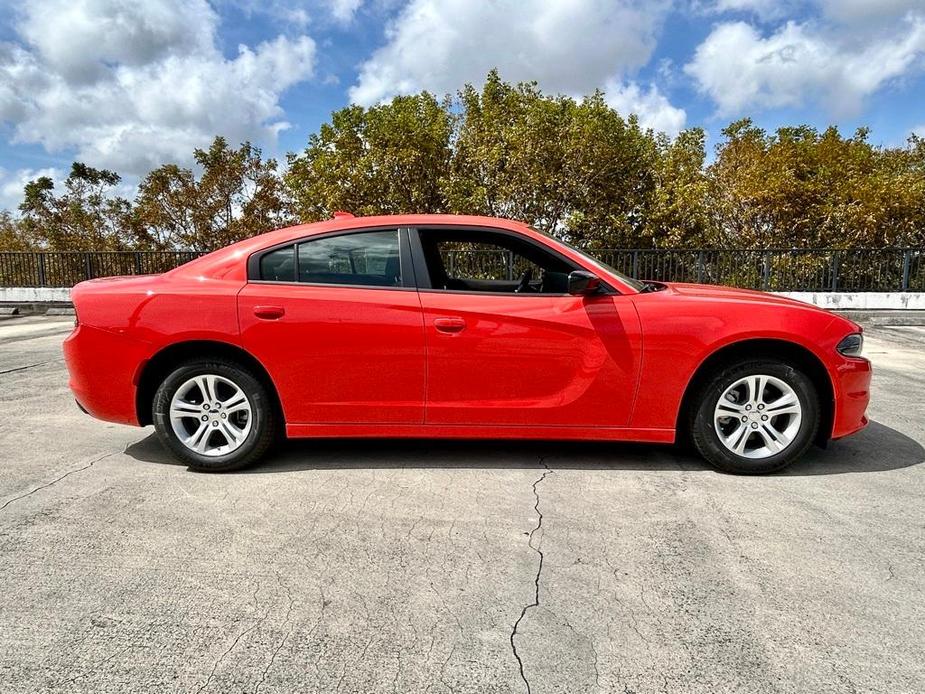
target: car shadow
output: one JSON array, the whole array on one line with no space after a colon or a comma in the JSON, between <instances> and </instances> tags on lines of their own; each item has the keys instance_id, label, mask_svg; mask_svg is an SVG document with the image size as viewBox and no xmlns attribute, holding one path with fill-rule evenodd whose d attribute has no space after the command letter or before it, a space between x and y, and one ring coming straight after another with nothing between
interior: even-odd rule
<instances>
[{"instance_id":1,"label":"car shadow","mask_svg":"<svg viewBox=\"0 0 925 694\"><path fill-rule=\"evenodd\" d=\"M505 440L479 441L424 439L302 439L283 442L257 466L233 474L262 474L303 470L425 468L468 468L479 469L536 468L541 462L560 468L583 470L695 471L712 469L697 456L679 446L628 444L608 442L518 441ZM801 460L778 474L782 476L805 476L888 471L916 465L925 461L925 448L915 440L896 430L876 422L872 422L865 430L844 440L832 442L824 449L813 446ZM127 447L125 453L138 461L148 463L183 465L170 455L153 434Z\"/></svg>"}]
</instances>

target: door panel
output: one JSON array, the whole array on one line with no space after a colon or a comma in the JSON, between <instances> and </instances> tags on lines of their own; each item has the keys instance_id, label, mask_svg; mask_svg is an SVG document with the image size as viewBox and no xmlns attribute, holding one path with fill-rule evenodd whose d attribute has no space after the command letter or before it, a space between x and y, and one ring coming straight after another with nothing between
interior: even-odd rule
<instances>
[{"instance_id":1,"label":"door panel","mask_svg":"<svg viewBox=\"0 0 925 694\"><path fill-rule=\"evenodd\" d=\"M556 295L509 295L422 291L420 295L423 308L428 356L426 423L431 424L533 425L558 426L627 426L632 408L640 360L641 340L638 317L631 303L622 296L579 297Z\"/></svg>"},{"instance_id":2,"label":"door panel","mask_svg":"<svg viewBox=\"0 0 925 694\"><path fill-rule=\"evenodd\" d=\"M339 423L368 424L382 423L422 424L424 413L424 339L422 315L417 293L412 290L290 284L248 283L237 297L243 346L266 367L278 389L288 424Z\"/></svg>"}]
</instances>

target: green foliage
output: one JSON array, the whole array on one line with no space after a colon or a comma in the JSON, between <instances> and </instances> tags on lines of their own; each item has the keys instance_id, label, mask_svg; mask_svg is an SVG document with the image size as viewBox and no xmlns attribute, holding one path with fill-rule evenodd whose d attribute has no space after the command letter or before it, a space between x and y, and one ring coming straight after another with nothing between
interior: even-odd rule
<instances>
[{"instance_id":1,"label":"green foliage","mask_svg":"<svg viewBox=\"0 0 925 694\"><path fill-rule=\"evenodd\" d=\"M533 84L507 85L492 71L480 93L469 85L458 94L459 119L449 178L445 184L448 211L521 219L546 232L560 234L573 241L592 245L621 244L644 233L644 210L655 181L651 170L657 156L657 145L651 134L641 130L634 118L626 121L596 93L580 102L567 97L545 97Z\"/></svg>"},{"instance_id":2,"label":"green foliage","mask_svg":"<svg viewBox=\"0 0 925 694\"><path fill-rule=\"evenodd\" d=\"M923 166L923 146L920 138L912 137L907 148L881 148L870 145L867 129L859 129L852 137L844 138L834 126L821 133L807 126L781 128L770 136L746 119L733 123L723 131L726 139L718 148L716 160L707 170L711 190L709 197L718 216L715 226L717 242L756 247L835 248L899 246L921 246L925 240L925 219L922 215L925 192L925 170Z\"/></svg>"},{"instance_id":3,"label":"green foliage","mask_svg":"<svg viewBox=\"0 0 925 694\"><path fill-rule=\"evenodd\" d=\"M137 242L137 229L132 218L132 205L128 200L114 193L113 189L121 182L120 176L112 171L96 169L75 161L64 185L64 192L56 196L53 180L45 176L28 183L24 190L24 199L20 206L19 243L51 250L70 250L90 248L100 250L120 250L132 247Z\"/></svg>"},{"instance_id":4,"label":"green foliage","mask_svg":"<svg viewBox=\"0 0 925 694\"><path fill-rule=\"evenodd\" d=\"M198 178L192 171L173 164L164 165L148 174L139 186L134 212L134 222L146 231L145 243L155 249L176 248L214 249L238 240L293 223L290 201L273 159L263 160L259 149L246 142L237 149L229 148L224 138L217 136L208 150L196 149L193 157L202 171Z\"/></svg>"},{"instance_id":5,"label":"green foliage","mask_svg":"<svg viewBox=\"0 0 925 694\"><path fill-rule=\"evenodd\" d=\"M442 183L448 172L453 115L431 95L425 92L420 95L397 97L389 103L367 109L357 106L350 106L334 113L330 122L321 126L319 132L310 136L307 147L301 155L289 154L289 169L284 178L293 198L296 212L303 222L329 218L335 210L348 210L361 215L445 211Z\"/></svg>"},{"instance_id":6,"label":"green foliage","mask_svg":"<svg viewBox=\"0 0 925 694\"><path fill-rule=\"evenodd\" d=\"M75 162L60 193L48 177L27 183L19 216L0 214L0 249L99 250L192 248L206 250L298 221L326 220L337 209L364 215L420 212L475 214L514 218L586 247L843 248L925 245L925 139L913 136L903 148L872 145L866 128L844 138L835 127L821 132L807 126L785 127L769 134L746 119L729 124L708 166L705 131L693 127L672 139L642 128L634 116L617 113L598 92L581 99L544 95L534 83L509 84L493 70L480 89L468 84L459 93L441 100L425 91L368 108L352 105L337 111L308 140L303 152L289 154L285 173L248 142L235 149L218 136L207 150L194 150L195 170L167 163L144 177L133 202L119 195L119 174ZM753 263L741 269L750 277L761 270Z\"/></svg>"}]
</instances>

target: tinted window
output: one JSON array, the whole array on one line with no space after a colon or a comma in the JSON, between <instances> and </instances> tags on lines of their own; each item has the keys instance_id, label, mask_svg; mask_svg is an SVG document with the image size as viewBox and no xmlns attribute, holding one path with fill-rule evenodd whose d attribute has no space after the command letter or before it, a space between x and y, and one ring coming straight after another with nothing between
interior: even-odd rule
<instances>
[{"instance_id":1,"label":"tinted window","mask_svg":"<svg viewBox=\"0 0 925 694\"><path fill-rule=\"evenodd\" d=\"M260 258L260 278L264 280L273 281L295 281L295 251L294 246L288 246L283 248L277 249L266 254Z\"/></svg>"},{"instance_id":2,"label":"tinted window","mask_svg":"<svg viewBox=\"0 0 925 694\"><path fill-rule=\"evenodd\" d=\"M401 277L398 230L349 234L312 240L298 244L298 279L302 282L395 287L401 285Z\"/></svg>"},{"instance_id":3,"label":"tinted window","mask_svg":"<svg viewBox=\"0 0 925 694\"><path fill-rule=\"evenodd\" d=\"M538 245L512 235L480 230L443 230L432 229L420 231L422 249L432 288L454 291L502 293L512 292L530 294L562 294L567 292L569 274L575 267L568 261L547 251Z\"/></svg>"}]
</instances>

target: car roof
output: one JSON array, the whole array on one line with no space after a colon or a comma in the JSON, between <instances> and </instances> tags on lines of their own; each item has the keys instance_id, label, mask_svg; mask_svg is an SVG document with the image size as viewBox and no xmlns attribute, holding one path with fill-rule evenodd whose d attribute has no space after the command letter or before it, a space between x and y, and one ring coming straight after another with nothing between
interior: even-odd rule
<instances>
[{"instance_id":1,"label":"car roof","mask_svg":"<svg viewBox=\"0 0 925 694\"><path fill-rule=\"evenodd\" d=\"M359 217L345 216L323 221L284 228L256 237L269 241L272 235L273 239L268 245L272 245L303 237L335 231L384 226L412 227L442 225L469 226L484 226L521 231L529 229L528 225L512 220L500 218L473 215L429 214L405 214L401 215L384 215Z\"/></svg>"},{"instance_id":2,"label":"car roof","mask_svg":"<svg viewBox=\"0 0 925 694\"><path fill-rule=\"evenodd\" d=\"M513 220L472 215L424 214L387 215L358 217L339 214L336 218L319 222L297 225L266 232L243 240L212 252L180 267L168 274L187 276L206 277L217 279L240 279L243 258L257 251L277 245L325 233L382 227L465 226L477 226L511 230L529 234L538 234L527 225Z\"/></svg>"},{"instance_id":3,"label":"car roof","mask_svg":"<svg viewBox=\"0 0 925 694\"><path fill-rule=\"evenodd\" d=\"M388 228L449 226L464 227L486 227L517 232L546 243L554 241L522 222L501 218L471 215L425 214L384 215L363 217L351 216L341 213L336 218L319 222L292 226L268 232L246 239L203 256L166 274L197 279L208 278L235 281L246 281L246 261L251 254L275 246L326 233L384 227ZM628 285L606 268L598 265L597 271L605 276L609 282L623 291L634 291ZM560 246L559 251L577 261L577 254L571 249Z\"/></svg>"}]
</instances>

